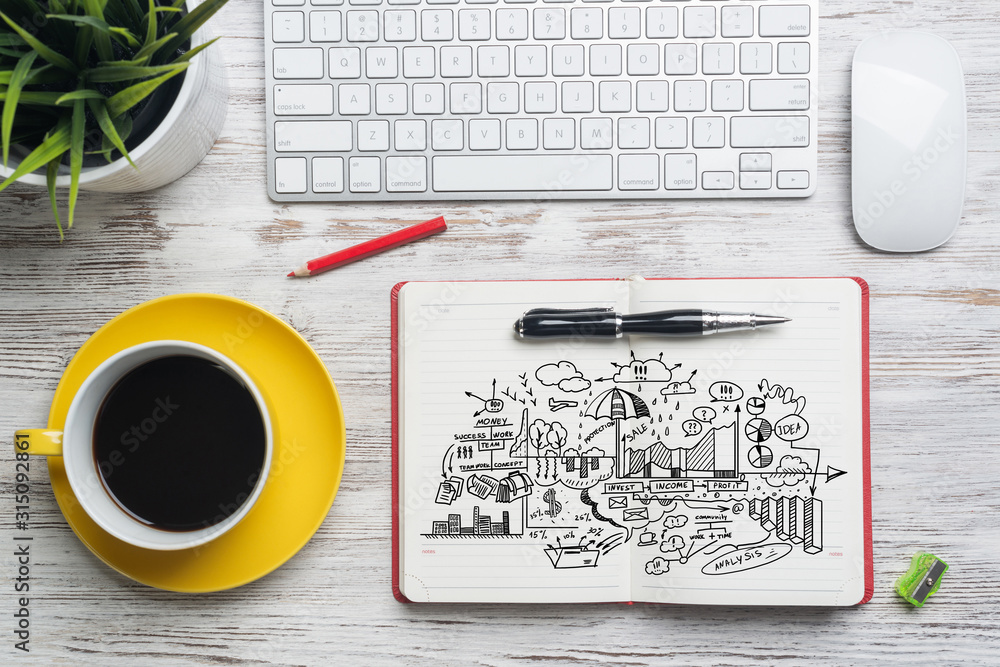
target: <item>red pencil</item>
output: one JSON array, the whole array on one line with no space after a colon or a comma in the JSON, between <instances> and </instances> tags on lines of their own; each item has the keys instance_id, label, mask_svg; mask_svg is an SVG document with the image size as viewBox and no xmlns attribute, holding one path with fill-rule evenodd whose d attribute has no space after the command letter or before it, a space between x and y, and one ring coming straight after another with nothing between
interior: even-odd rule
<instances>
[{"instance_id":1,"label":"red pencil","mask_svg":"<svg viewBox=\"0 0 1000 667\"><path fill-rule=\"evenodd\" d=\"M429 221L407 227L379 238L374 239L330 254L310 261L289 273L287 277L301 277L312 276L379 253L422 238L445 231L447 227L443 217L438 217Z\"/></svg>"}]
</instances>

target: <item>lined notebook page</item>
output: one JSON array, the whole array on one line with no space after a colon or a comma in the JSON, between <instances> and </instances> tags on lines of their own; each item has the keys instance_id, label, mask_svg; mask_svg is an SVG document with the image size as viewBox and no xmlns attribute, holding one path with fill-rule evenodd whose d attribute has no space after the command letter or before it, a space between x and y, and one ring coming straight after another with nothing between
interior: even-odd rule
<instances>
[{"instance_id":1,"label":"lined notebook page","mask_svg":"<svg viewBox=\"0 0 1000 667\"><path fill-rule=\"evenodd\" d=\"M664 365L682 364L673 376L684 378L697 369L689 388L695 393L671 396L667 413L673 417L669 434L636 447L635 461L651 461L634 479L651 497L646 540L631 540L633 600L673 603L835 605L856 605L864 595L864 537L862 452L861 287L850 279L809 280L654 280L633 282L630 312L688 308L781 315L793 321L747 333L672 340L632 337L631 347L638 360L662 358ZM656 385L643 382L644 393Z\"/></svg>"},{"instance_id":2,"label":"lined notebook page","mask_svg":"<svg viewBox=\"0 0 1000 667\"><path fill-rule=\"evenodd\" d=\"M572 364L576 372L568 373L566 365L541 374L545 382L562 382L564 388L578 389L581 378L606 374L608 358L627 356L626 341L537 343L516 340L511 326L526 309L537 307L628 307L628 284L622 281L559 281L555 282L455 283L407 283L399 294L400 408L401 515L400 588L413 601L534 602L620 601L629 599L628 550L611 526L595 526L579 492L562 482L585 487L601 470L591 469L592 461L558 456L580 450L579 424L595 421L580 416L580 391L564 391L537 379L537 370L556 361Z\"/></svg>"}]
</instances>

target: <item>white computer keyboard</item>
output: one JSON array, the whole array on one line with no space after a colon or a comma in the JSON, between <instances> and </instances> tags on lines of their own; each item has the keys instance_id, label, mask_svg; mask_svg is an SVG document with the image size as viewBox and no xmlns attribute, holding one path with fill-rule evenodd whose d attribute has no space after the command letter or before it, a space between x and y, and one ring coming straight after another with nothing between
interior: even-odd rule
<instances>
[{"instance_id":1,"label":"white computer keyboard","mask_svg":"<svg viewBox=\"0 0 1000 667\"><path fill-rule=\"evenodd\" d=\"M360 201L440 199L514 199L802 197L814 192L817 166L817 0L265 0L268 192L276 201Z\"/></svg>"}]
</instances>

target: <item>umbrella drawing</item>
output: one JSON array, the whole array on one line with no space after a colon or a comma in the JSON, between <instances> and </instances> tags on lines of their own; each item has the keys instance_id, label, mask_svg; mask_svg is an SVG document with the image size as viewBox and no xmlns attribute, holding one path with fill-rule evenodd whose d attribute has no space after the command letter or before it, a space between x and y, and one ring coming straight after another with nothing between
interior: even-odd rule
<instances>
[{"instance_id":1,"label":"umbrella drawing","mask_svg":"<svg viewBox=\"0 0 1000 667\"><path fill-rule=\"evenodd\" d=\"M595 418L608 418L615 422L617 477L621 478L625 477L625 448L620 433L620 425L624 419L649 417L650 413L647 406L639 396L618 388L612 388L597 396L586 411L587 416Z\"/></svg>"}]
</instances>

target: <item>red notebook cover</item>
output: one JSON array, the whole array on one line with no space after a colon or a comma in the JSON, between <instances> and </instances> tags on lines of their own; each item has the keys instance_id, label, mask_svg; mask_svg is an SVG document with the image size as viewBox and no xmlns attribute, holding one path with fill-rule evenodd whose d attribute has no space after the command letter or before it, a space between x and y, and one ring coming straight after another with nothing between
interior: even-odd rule
<instances>
[{"instance_id":1,"label":"red notebook cover","mask_svg":"<svg viewBox=\"0 0 1000 667\"><path fill-rule=\"evenodd\" d=\"M862 458L863 492L865 580L864 595L857 605L866 604L874 594L873 541L872 532L870 454L870 423L869 316L869 286L863 278L851 277L861 288L862 394ZM391 449L392 477L392 588L394 597L401 602L412 602L400 591L399 570L400 529L399 502L399 472L398 391L399 387L398 348L398 297L400 289L405 285L406 281L395 284L390 294L391 322L391 412L392 444ZM755 278L659 278L650 280L698 280L775 279L775 277Z\"/></svg>"}]
</instances>

